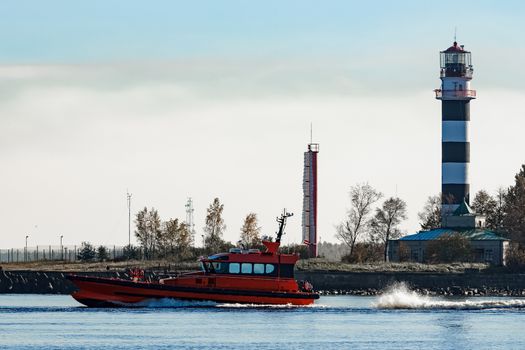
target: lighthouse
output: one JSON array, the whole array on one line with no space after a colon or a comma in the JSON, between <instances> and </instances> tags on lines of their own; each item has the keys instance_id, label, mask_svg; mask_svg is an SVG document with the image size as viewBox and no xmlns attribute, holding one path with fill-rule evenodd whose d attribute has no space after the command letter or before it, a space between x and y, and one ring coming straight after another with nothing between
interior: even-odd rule
<instances>
[{"instance_id":1,"label":"lighthouse","mask_svg":"<svg viewBox=\"0 0 525 350\"><path fill-rule=\"evenodd\" d=\"M445 50L440 52L440 70L441 88L435 90L436 99L441 100L442 108L442 185L441 190L442 194L441 211L442 219L452 214L463 202L469 205L470 195L469 173L470 151L469 133L470 111L470 101L476 98L476 91L471 89L471 82L473 74L473 68L471 62L471 53L465 50L463 45L454 42L452 46Z\"/></svg>"},{"instance_id":2,"label":"lighthouse","mask_svg":"<svg viewBox=\"0 0 525 350\"><path fill-rule=\"evenodd\" d=\"M303 207L302 220L303 242L308 246L308 255L310 258L314 258L318 256L317 235L317 189L318 181L317 176L319 144L315 143L308 144L308 150L304 154L303 192Z\"/></svg>"}]
</instances>

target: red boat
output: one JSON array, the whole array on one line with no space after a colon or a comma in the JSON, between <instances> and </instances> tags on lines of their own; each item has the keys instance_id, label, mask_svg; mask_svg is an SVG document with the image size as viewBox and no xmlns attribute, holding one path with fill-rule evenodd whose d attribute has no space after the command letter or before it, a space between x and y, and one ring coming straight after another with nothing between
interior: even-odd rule
<instances>
[{"instance_id":1,"label":"red boat","mask_svg":"<svg viewBox=\"0 0 525 350\"><path fill-rule=\"evenodd\" d=\"M312 291L312 286L307 282L298 283L294 278L294 266L299 258L298 254L282 254L278 252L287 217L292 215L285 212L278 220L279 229L275 243L268 239L262 242L266 248L263 253L258 249L243 250L239 248L232 248L229 253L222 253L199 259L203 270L162 279L157 282L142 281L138 274L131 280L73 275L67 276L79 289L71 295L79 302L90 307L118 307L141 306L149 300L166 298L189 301L211 301L221 303L228 303L294 305L310 305L320 296Z\"/></svg>"}]
</instances>

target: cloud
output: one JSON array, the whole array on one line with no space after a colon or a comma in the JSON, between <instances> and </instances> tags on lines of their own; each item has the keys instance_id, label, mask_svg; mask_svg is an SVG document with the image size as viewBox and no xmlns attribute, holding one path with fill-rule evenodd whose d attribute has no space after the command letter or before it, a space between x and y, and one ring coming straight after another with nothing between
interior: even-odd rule
<instances>
[{"instance_id":1,"label":"cloud","mask_svg":"<svg viewBox=\"0 0 525 350\"><path fill-rule=\"evenodd\" d=\"M235 241L243 216L252 211L258 213L266 235L274 231L274 217L284 206L297 214L288 227L287 240L299 242L300 238L302 155L309 140L309 124L314 122L314 140L321 142L320 165L320 236L333 241L333 227L344 217L349 186L357 182L367 181L387 195L397 194L408 201L410 217L405 226L408 231L417 229L417 212L427 196L439 192L440 170L440 107L429 89L408 88L401 93L380 89L374 94L367 93L374 85L335 64L324 61L309 63L269 61L245 62L188 61L179 62L38 66L0 66L0 161L4 168L0 175L0 209L5 218L0 243L2 247L21 245L21 238L30 231L33 244L49 244L61 232L72 245L88 239L95 243L120 244L127 242L126 189L134 193L133 207L135 211L146 205L158 208L162 217L185 217L184 204L189 195L195 200L197 231L201 228L207 206L216 195L226 204L227 239ZM472 107L472 180L475 188L492 188L510 183L522 160L517 150L525 147L519 131L523 129L522 93L504 90L482 91Z\"/></svg>"}]
</instances>

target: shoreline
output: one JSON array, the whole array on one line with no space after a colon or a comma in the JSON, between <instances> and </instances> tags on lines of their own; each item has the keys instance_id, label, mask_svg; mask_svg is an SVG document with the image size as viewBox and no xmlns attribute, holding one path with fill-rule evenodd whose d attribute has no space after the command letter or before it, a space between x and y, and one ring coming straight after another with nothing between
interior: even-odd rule
<instances>
[{"instance_id":1,"label":"shoreline","mask_svg":"<svg viewBox=\"0 0 525 350\"><path fill-rule=\"evenodd\" d=\"M514 273L465 272L461 273L439 272L353 272L321 270L310 271L306 270L296 270L296 280L307 280L313 284L315 290L321 295L343 295L372 296L379 295L392 286L401 283L405 284L412 290L422 295L435 296L506 296L525 297L525 274ZM103 277L130 279L126 269L109 269L111 270L73 271L0 270L0 294L71 294L75 289L74 285L64 277L70 273ZM159 269L147 269L144 276L148 280L156 280L165 276L183 272L184 270L169 270L161 268Z\"/></svg>"}]
</instances>

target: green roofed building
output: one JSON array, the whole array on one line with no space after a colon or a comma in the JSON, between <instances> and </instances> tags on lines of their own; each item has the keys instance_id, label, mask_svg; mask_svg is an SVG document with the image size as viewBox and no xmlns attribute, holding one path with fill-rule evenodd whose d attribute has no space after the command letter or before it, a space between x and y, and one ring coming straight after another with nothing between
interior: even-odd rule
<instances>
[{"instance_id":1,"label":"green roofed building","mask_svg":"<svg viewBox=\"0 0 525 350\"><path fill-rule=\"evenodd\" d=\"M443 238L458 235L469 240L472 251L471 253L472 261L477 262L489 263L495 265L505 265L505 259L509 244L509 240L492 231L485 229L485 221L484 217L476 214L465 201L451 214L442 218L442 227L430 230L422 231L415 234L405 236L397 240L390 240L388 243L388 257L390 261L400 261L405 260L422 263L428 261L428 257L425 253L429 243Z\"/></svg>"}]
</instances>

